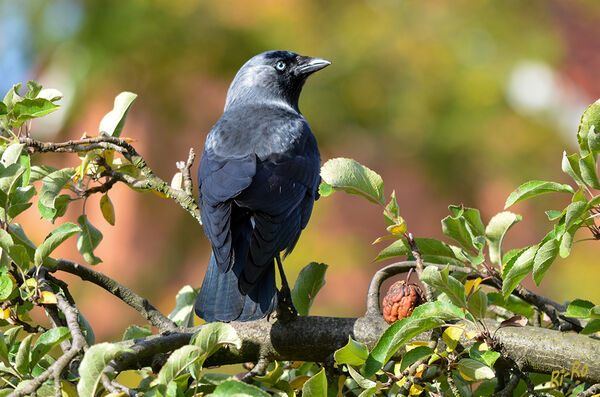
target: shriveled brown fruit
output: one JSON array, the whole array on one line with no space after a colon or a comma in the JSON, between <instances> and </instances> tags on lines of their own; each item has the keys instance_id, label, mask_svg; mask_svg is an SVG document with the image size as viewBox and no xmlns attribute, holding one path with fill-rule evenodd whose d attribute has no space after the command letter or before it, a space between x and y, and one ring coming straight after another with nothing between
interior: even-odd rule
<instances>
[{"instance_id":1,"label":"shriveled brown fruit","mask_svg":"<svg viewBox=\"0 0 600 397\"><path fill-rule=\"evenodd\" d=\"M425 298L423 292L419 286L415 284L407 284L403 279L392 284L383 300L383 315L386 322L391 324L398 320L410 316L414 309L416 307L425 302Z\"/></svg>"}]
</instances>

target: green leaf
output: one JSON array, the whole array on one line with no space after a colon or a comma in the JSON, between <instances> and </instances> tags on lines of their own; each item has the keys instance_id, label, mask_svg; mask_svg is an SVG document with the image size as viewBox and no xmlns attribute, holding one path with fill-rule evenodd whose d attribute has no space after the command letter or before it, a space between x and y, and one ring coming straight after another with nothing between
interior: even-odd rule
<instances>
[{"instance_id":1,"label":"green leaf","mask_svg":"<svg viewBox=\"0 0 600 397\"><path fill-rule=\"evenodd\" d=\"M99 132L115 137L119 137L122 131L129 110L132 104L137 97L136 94L129 92L122 92L115 97L113 109L104 116L99 125Z\"/></svg>"},{"instance_id":2,"label":"green leaf","mask_svg":"<svg viewBox=\"0 0 600 397\"><path fill-rule=\"evenodd\" d=\"M578 130L578 139L583 155L586 150L598 151L600 148L596 143L600 143L595 140L594 131L600 132L600 100L597 100L586 109L582 115Z\"/></svg>"},{"instance_id":3,"label":"green leaf","mask_svg":"<svg viewBox=\"0 0 600 397\"><path fill-rule=\"evenodd\" d=\"M544 181L536 181L529 181L523 184L510 194L505 203L505 209L525 199L539 195L552 192L558 192L575 194L573 189L570 185Z\"/></svg>"},{"instance_id":4,"label":"green leaf","mask_svg":"<svg viewBox=\"0 0 600 397\"><path fill-rule=\"evenodd\" d=\"M504 211L497 214L491 219L486 228L485 234L488 245L490 261L495 264L502 265L502 244L508 230L517 223L523 220L521 216L508 211Z\"/></svg>"},{"instance_id":5,"label":"green leaf","mask_svg":"<svg viewBox=\"0 0 600 397\"><path fill-rule=\"evenodd\" d=\"M7 345L4 333L0 330L0 358L4 363L8 363L8 345Z\"/></svg>"},{"instance_id":6,"label":"green leaf","mask_svg":"<svg viewBox=\"0 0 600 397\"><path fill-rule=\"evenodd\" d=\"M404 370L417 361L430 356L436 352L430 348L426 346L418 346L406 352L403 356L401 360L400 367L400 372L404 371Z\"/></svg>"},{"instance_id":7,"label":"green leaf","mask_svg":"<svg viewBox=\"0 0 600 397\"><path fill-rule=\"evenodd\" d=\"M109 362L125 352L131 352L132 350L121 345L110 343L100 343L90 347L86 352L81 362L79 370L80 379L77 385L77 392L80 397L94 397L98 389L98 385L105 369Z\"/></svg>"},{"instance_id":8,"label":"green leaf","mask_svg":"<svg viewBox=\"0 0 600 397\"><path fill-rule=\"evenodd\" d=\"M242 343L235 330L232 326L226 323L215 323L204 324L200 330L192 338L190 344L194 345L202 349L209 356L213 354L225 344L229 344L234 346L238 349L240 349Z\"/></svg>"},{"instance_id":9,"label":"green leaf","mask_svg":"<svg viewBox=\"0 0 600 397\"><path fill-rule=\"evenodd\" d=\"M462 262L467 259L459 253L460 249L447 244L437 239L429 238L415 238L415 242L424 260L425 257L435 257L442 263L453 262ZM402 238L397 240L381 251L376 259L377 261L394 257L403 256L408 256L412 255L410 247L405 238Z\"/></svg>"},{"instance_id":10,"label":"green leaf","mask_svg":"<svg viewBox=\"0 0 600 397\"><path fill-rule=\"evenodd\" d=\"M55 104L48 100L43 98L30 99L26 98L15 104L13 108L12 114L15 120L11 121L13 126L18 127L28 120L44 116L58 109L60 106Z\"/></svg>"},{"instance_id":11,"label":"green leaf","mask_svg":"<svg viewBox=\"0 0 600 397\"><path fill-rule=\"evenodd\" d=\"M248 384L234 379L230 379L219 384L211 395L215 397L235 396L243 397L241 396L260 397L269 397L269 394L263 390L253 385Z\"/></svg>"},{"instance_id":12,"label":"green leaf","mask_svg":"<svg viewBox=\"0 0 600 397\"><path fill-rule=\"evenodd\" d=\"M25 144L13 143L8 146L2 154L0 162L4 167L7 167L18 162L23 148Z\"/></svg>"},{"instance_id":13,"label":"green leaf","mask_svg":"<svg viewBox=\"0 0 600 397\"><path fill-rule=\"evenodd\" d=\"M580 219L582 215L586 213L587 209L587 203L583 201L577 201L570 203L566 210L565 221L565 229L569 229L576 222Z\"/></svg>"},{"instance_id":14,"label":"green leaf","mask_svg":"<svg viewBox=\"0 0 600 397\"><path fill-rule=\"evenodd\" d=\"M8 111L7 107L5 103L0 101L0 116L6 115L8 112Z\"/></svg>"},{"instance_id":15,"label":"green leaf","mask_svg":"<svg viewBox=\"0 0 600 397\"><path fill-rule=\"evenodd\" d=\"M383 211L384 218L386 225L390 226L396 224L395 219L399 217L399 209L398 204L396 198L395 189L390 196L390 200L386 207L387 211ZM393 218L388 215L391 214Z\"/></svg>"},{"instance_id":16,"label":"green leaf","mask_svg":"<svg viewBox=\"0 0 600 397\"><path fill-rule=\"evenodd\" d=\"M600 319L594 319L590 321L589 321L582 331L581 330L581 334L587 335L600 331Z\"/></svg>"},{"instance_id":17,"label":"green leaf","mask_svg":"<svg viewBox=\"0 0 600 397\"><path fill-rule=\"evenodd\" d=\"M500 353L491 350L481 351L477 348L483 344L480 342L478 342L469 349L469 354L471 358L480 362L491 368L493 368L495 361L500 357Z\"/></svg>"},{"instance_id":18,"label":"green leaf","mask_svg":"<svg viewBox=\"0 0 600 397\"><path fill-rule=\"evenodd\" d=\"M533 278L537 285L539 285L542 279L554 261L557 257L559 252L559 242L553 238L552 238L547 241L541 245L535 256L533 266Z\"/></svg>"},{"instance_id":19,"label":"green leaf","mask_svg":"<svg viewBox=\"0 0 600 397\"><path fill-rule=\"evenodd\" d=\"M594 306L594 304L586 300L576 299L569 304L565 313L566 316L577 318L586 318L590 317L591 310Z\"/></svg>"},{"instance_id":20,"label":"green leaf","mask_svg":"<svg viewBox=\"0 0 600 397\"><path fill-rule=\"evenodd\" d=\"M95 265L103 261L94 255L93 251L97 248L103 238L102 233L89 222L85 214L78 217L78 224L80 225L81 231L78 236L77 243L77 247L79 251L83 256L86 262L91 265Z\"/></svg>"},{"instance_id":21,"label":"green leaf","mask_svg":"<svg viewBox=\"0 0 600 397\"><path fill-rule=\"evenodd\" d=\"M51 350L70 337L70 332L68 328L64 327L59 327L57 328L53 328L40 335L35 344L31 353L31 357L30 368L33 369L40 359L47 354Z\"/></svg>"},{"instance_id":22,"label":"green leaf","mask_svg":"<svg viewBox=\"0 0 600 397\"><path fill-rule=\"evenodd\" d=\"M34 334L30 334L21 341L18 349L16 354L15 361L16 368L20 374L24 375L29 373L30 354L31 350L31 344Z\"/></svg>"},{"instance_id":23,"label":"green leaf","mask_svg":"<svg viewBox=\"0 0 600 397\"><path fill-rule=\"evenodd\" d=\"M198 296L198 289L195 289L188 285L186 285L176 294L176 308L168 315L169 319L173 320L178 326L193 327L194 325L194 305Z\"/></svg>"},{"instance_id":24,"label":"green leaf","mask_svg":"<svg viewBox=\"0 0 600 397\"><path fill-rule=\"evenodd\" d=\"M25 98L34 99L37 97L40 92L42 88L42 86L38 83L30 79L27 83L28 91L25 96Z\"/></svg>"},{"instance_id":25,"label":"green leaf","mask_svg":"<svg viewBox=\"0 0 600 397\"><path fill-rule=\"evenodd\" d=\"M494 305L502 307L516 314L529 318L533 315L533 309L531 305L520 298L513 295L509 295L506 299L500 293L494 292L488 292L488 300L490 305Z\"/></svg>"},{"instance_id":26,"label":"green leaf","mask_svg":"<svg viewBox=\"0 0 600 397\"><path fill-rule=\"evenodd\" d=\"M325 274L328 267L327 264L312 262L302 269L299 274L292 291L292 300L300 316L307 316L319 290L325 285Z\"/></svg>"},{"instance_id":27,"label":"green leaf","mask_svg":"<svg viewBox=\"0 0 600 397\"><path fill-rule=\"evenodd\" d=\"M395 322L382 334L377 343L369 355L363 367L362 372L364 376L368 378L372 376L384 365L385 365L401 346L417 335L428 330L439 326L452 319L464 318L464 314L461 309L449 303L437 301L435 302L427 302L415 308L411 316Z\"/></svg>"},{"instance_id":28,"label":"green leaf","mask_svg":"<svg viewBox=\"0 0 600 397\"><path fill-rule=\"evenodd\" d=\"M513 266L503 275L503 280L502 293L505 298L512 293L514 289L520 282L524 278L532 271L534 258L538 250L538 245L532 246L523 251L516 259Z\"/></svg>"},{"instance_id":29,"label":"green leaf","mask_svg":"<svg viewBox=\"0 0 600 397\"><path fill-rule=\"evenodd\" d=\"M113 204L108 195L109 194L105 194L101 197L100 202L100 206L102 214L104 218L110 225L114 226L115 224L115 213Z\"/></svg>"},{"instance_id":30,"label":"green leaf","mask_svg":"<svg viewBox=\"0 0 600 397\"><path fill-rule=\"evenodd\" d=\"M554 221L558 219L563 215L564 211L550 210L546 211L545 212L547 216L550 221Z\"/></svg>"},{"instance_id":31,"label":"green leaf","mask_svg":"<svg viewBox=\"0 0 600 397\"><path fill-rule=\"evenodd\" d=\"M351 159L345 158L335 158L326 162L321 169L321 176L323 180L329 187L320 190L323 196L330 194L334 191L342 190L348 193L359 195L374 203L385 206L384 187L383 180L378 174L366 167Z\"/></svg>"},{"instance_id":32,"label":"green leaf","mask_svg":"<svg viewBox=\"0 0 600 397\"><path fill-rule=\"evenodd\" d=\"M172 381L184 373L192 365L198 360L200 359L202 352L199 347L191 345L186 345L172 352L158 374L157 378L152 384L162 384L167 385Z\"/></svg>"},{"instance_id":33,"label":"green leaf","mask_svg":"<svg viewBox=\"0 0 600 397\"><path fill-rule=\"evenodd\" d=\"M31 168L30 183L33 183L42 179L52 173L58 171L58 169L54 167L47 165L32 165Z\"/></svg>"},{"instance_id":34,"label":"green leaf","mask_svg":"<svg viewBox=\"0 0 600 397\"><path fill-rule=\"evenodd\" d=\"M473 359L467 358L462 358L458 363L458 368L461 374L466 376L473 380L478 381L495 378L495 374L493 370L486 365L479 361Z\"/></svg>"},{"instance_id":35,"label":"green leaf","mask_svg":"<svg viewBox=\"0 0 600 397\"><path fill-rule=\"evenodd\" d=\"M354 340L348 335L348 343L343 347L339 349L334 352L334 358L337 363L341 365L342 364L354 365L355 366L362 365L366 360L368 356L368 351L367 346Z\"/></svg>"},{"instance_id":36,"label":"green leaf","mask_svg":"<svg viewBox=\"0 0 600 397\"><path fill-rule=\"evenodd\" d=\"M152 330L151 332L150 326L146 326L130 325L126 330L122 338L123 341L136 339L140 338L144 338L152 335Z\"/></svg>"},{"instance_id":37,"label":"green leaf","mask_svg":"<svg viewBox=\"0 0 600 397\"><path fill-rule=\"evenodd\" d=\"M453 239L459 243L459 245L468 250L474 250L473 236L467 226L465 218L461 216L454 217L452 216L448 216L441 220L442 226L442 230L445 235Z\"/></svg>"},{"instance_id":38,"label":"green leaf","mask_svg":"<svg viewBox=\"0 0 600 397\"><path fill-rule=\"evenodd\" d=\"M362 388L364 389L368 389L374 387L376 387L377 383L363 376L351 366L347 366L348 371L353 380Z\"/></svg>"},{"instance_id":39,"label":"green leaf","mask_svg":"<svg viewBox=\"0 0 600 397\"><path fill-rule=\"evenodd\" d=\"M4 102L9 112L13 109L15 104L23 100L23 99L19 94L20 89L21 87L21 83L20 83L13 85L12 89L8 91L8 92L4 98Z\"/></svg>"},{"instance_id":40,"label":"green leaf","mask_svg":"<svg viewBox=\"0 0 600 397\"><path fill-rule=\"evenodd\" d=\"M21 165L17 163L18 164L12 164L7 167L0 166L0 189L4 194L2 196L5 201L6 195L8 195L18 186L17 182L20 177L24 174L25 170ZM5 206L3 201L0 205Z\"/></svg>"},{"instance_id":41,"label":"green leaf","mask_svg":"<svg viewBox=\"0 0 600 397\"><path fill-rule=\"evenodd\" d=\"M476 319L484 319L487 311L488 302L486 293L479 289L472 293L467 302L467 307L471 313L475 316Z\"/></svg>"},{"instance_id":42,"label":"green leaf","mask_svg":"<svg viewBox=\"0 0 600 397\"><path fill-rule=\"evenodd\" d=\"M590 153L580 159L579 164L581 172L581 176L584 182L589 186L595 189L600 189L600 184L598 180L598 176L596 164L596 159L597 153Z\"/></svg>"},{"instance_id":43,"label":"green leaf","mask_svg":"<svg viewBox=\"0 0 600 397\"><path fill-rule=\"evenodd\" d=\"M303 384L302 391L302 397L327 397L327 381L324 368L322 369Z\"/></svg>"},{"instance_id":44,"label":"green leaf","mask_svg":"<svg viewBox=\"0 0 600 397\"><path fill-rule=\"evenodd\" d=\"M9 297L12 293L15 287L15 285L11 277L10 277L6 274L1 274L0 277L0 301L3 301L9 298Z\"/></svg>"},{"instance_id":45,"label":"green leaf","mask_svg":"<svg viewBox=\"0 0 600 397\"><path fill-rule=\"evenodd\" d=\"M463 284L453 277L449 275L449 268L447 267L440 271L437 267L429 266L424 269L421 279L424 282L430 285L438 290L447 294L453 304L460 307L466 307L466 302L465 289Z\"/></svg>"},{"instance_id":46,"label":"green leaf","mask_svg":"<svg viewBox=\"0 0 600 397\"><path fill-rule=\"evenodd\" d=\"M39 202L46 207L53 209L56 209L55 202L60 192L70 180L76 171L74 168L66 168L52 172L42 178L42 187L39 193ZM32 166L32 174L34 173Z\"/></svg>"},{"instance_id":47,"label":"green leaf","mask_svg":"<svg viewBox=\"0 0 600 397\"><path fill-rule=\"evenodd\" d=\"M37 96L39 98L43 98L48 100L52 102L58 101L58 100L62 99L63 95L59 90L50 88L51 89L42 89Z\"/></svg>"},{"instance_id":48,"label":"green leaf","mask_svg":"<svg viewBox=\"0 0 600 397\"><path fill-rule=\"evenodd\" d=\"M34 262L36 266L40 266L47 257L61 244L70 237L82 231L80 227L72 223L68 222L61 225L56 228L47 236L42 244L35 250Z\"/></svg>"},{"instance_id":49,"label":"green leaf","mask_svg":"<svg viewBox=\"0 0 600 397\"><path fill-rule=\"evenodd\" d=\"M579 229L579 225L575 224L570 228L565 230L565 231L562 235L560 242L559 250L559 254L562 258L566 258L570 255L575 233Z\"/></svg>"},{"instance_id":50,"label":"green leaf","mask_svg":"<svg viewBox=\"0 0 600 397\"><path fill-rule=\"evenodd\" d=\"M580 157L579 154L575 153L569 156L566 155L566 152L563 152L562 167L563 172L570 176L578 185L583 186L584 184L581 173L581 170L579 164Z\"/></svg>"},{"instance_id":51,"label":"green leaf","mask_svg":"<svg viewBox=\"0 0 600 397\"><path fill-rule=\"evenodd\" d=\"M474 236L480 236L484 235L485 231L484 227L479 210L474 208L463 207L462 215L465 219L467 223L468 228L470 229L470 233Z\"/></svg>"}]
</instances>

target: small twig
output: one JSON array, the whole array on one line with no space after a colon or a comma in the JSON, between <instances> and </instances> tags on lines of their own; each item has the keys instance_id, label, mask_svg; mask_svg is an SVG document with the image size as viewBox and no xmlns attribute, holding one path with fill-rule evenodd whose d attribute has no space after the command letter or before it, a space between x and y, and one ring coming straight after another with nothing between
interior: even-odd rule
<instances>
[{"instance_id":1,"label":"small twig","mask_svg":"<svg viewBox=\"0 0 600 397\"><path fill-rule=\"evenodd\" d=\"M413 237L412 233L406 233L405 236L410 247L412 254L416 260L416 270L420 281L422 279L422 275L424 270L424 265L422 260L420 251ZM426 300L429 302L433 301L433 293L431 287L427 284L422 282L422 284Z\"/></svg>"},{"instance_id":2,"label":"small twig","mask_svg":"<svg viewBox=\"0 0 600 397\"><path fill-rule=\"evenodd\" d=\"M517 386L519 382L520 378L516 375L512 375L509 380L505 387L493 396L502 397L509 397L513 396L513 392L514 390Z\"/></svg>"},{"instance_id":3,"label":"small twig","mask_svg":"<svg viewBox=\"0 0 600 397\"><path fill-rule=\"evenodd\" d=\"M91 138L84 138L60 143L48 142L44 142L27 137L21 137L20 142L25 144L29 148L41 153L50 152L85 152L97 149L108 150L113 150L120 153L137 168L139 169L146 179L142 181L139 188L155 190L173 199L183 208L190 213L201 225L201 221L198 204L193 195L181 190L171 188L168 183L158 177L146 163L143 157L124 139L105 135Z\"/></svg>"},{"instance_id":4,"label":"small twig","mask_svg":"<svg viewBox=\"0 0 600 397\"><path fill-rule=\"evenodd\" d=\"M187 162L177 162L177 167L182 174L183 184L184 190L187 195L193 195L193 184L191 176L191 168L195 159L196 154L193 148L190 148L189 154Z\"/></svg>"},{"instance_id":5,"label":"small twig","mask_svg":"<svg viewBox=\"0 0 600 397\"><path fill-rule=\"evenodd\" d=\"M241 379L241 381L248 383L252 381L255 376L261 376L265 374L267 369L270 362L266 357L262 356L250 371L245 374Z\"/></svg>"},{"instance_id":6,"label":"small twig","mask_svg":"<svg viewBox=\"0 0 600 397\"><path fill-rule=\"evenodd\" d=\"M8 397L18 397L33 394L44 382L52 377L57 378L75 357L88 347L80 327L78 320L78 311L75 307L68 303L66 299L60 294L56 294L58 309L64 313L65 319L71 335L73 342L70 349L62 355L41 374L27 383L21 383L25 386L21 389L17 388ZM43 290L51 291L43 278L43 273L40 280Z\"/></svg>"},{"instance_id":7,"label":"small twig","mask_svg":"<svg viewBox=\"0 0 600 397\"><path fill-rule=\"evenodd\" d=\"M591 397L595 395L600 393L600 383L592 385L590 388L578 394L577 397Z\"/></svg>"},{"instance_id":8,"label":"small twig","mask_svg":"<svg viewBox=\"0 0 600 397\"><path fill-rule=\"evenodd\" d=\"M160 332L171 331L176 329L177 325L163 314L146 300L135 293L126 287L100 272L96 271L77 263L63 259L59 259L55 267L47 270L51 272L62 271L76 275L83 280L89 281L101 287L117 297L132 307L136 310L153 325L157 327Z\"/></svg>"}]
</instances>

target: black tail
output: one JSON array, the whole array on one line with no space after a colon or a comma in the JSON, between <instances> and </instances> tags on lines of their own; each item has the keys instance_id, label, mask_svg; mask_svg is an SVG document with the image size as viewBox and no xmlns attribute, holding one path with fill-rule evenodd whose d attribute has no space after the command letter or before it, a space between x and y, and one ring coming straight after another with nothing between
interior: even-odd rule
<instances>
[{"instance_id":1,"label":"black tail","mask_svg":"<svg viewBox=\"0 0 600 397\"><path fill-rule=\"evenodd\" d=\"M221 321L225 322L236 321L249 321L261 319L274 311L277 301L277 292L275 278L275 269L274 265L266 271L254 288L245 295L240 292L238 276L233 269L228 272L224 273L219 270L214 255L211 254L208 267L195 307L196 314L207 322Z\"/></svg>"}]
</instances>

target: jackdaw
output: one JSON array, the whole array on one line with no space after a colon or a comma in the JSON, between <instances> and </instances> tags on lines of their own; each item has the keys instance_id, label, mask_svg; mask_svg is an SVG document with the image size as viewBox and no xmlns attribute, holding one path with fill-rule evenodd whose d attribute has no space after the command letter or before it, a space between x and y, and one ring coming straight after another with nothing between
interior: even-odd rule
<instances>
[{"instance_id":1,"label":"jackdaw","mask_svg":"<svg viewBox=\"0 0 600 397\"><path fill-rule=\"evenodd\" d=\"M316 140L307 121L298 108L299 95L308 76L330 64L327 60L304 56L286 51L270 51L255 56L245 63L238 72L228 90L223 114L208 134L200 164L198 177L200 210L205 232L212 245L212 252L207 271L195 307L196 314L208 322L219 321L250 321L266 317L278 307L278 314L296 315L281 262L281 252L285 256L291 252L310 217L320 181L320 156ZM278 295L275 277L275 262L279 269L282 286Z\"/></svg>"}]
</instances>

